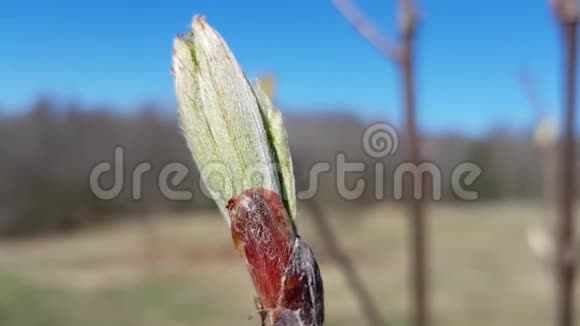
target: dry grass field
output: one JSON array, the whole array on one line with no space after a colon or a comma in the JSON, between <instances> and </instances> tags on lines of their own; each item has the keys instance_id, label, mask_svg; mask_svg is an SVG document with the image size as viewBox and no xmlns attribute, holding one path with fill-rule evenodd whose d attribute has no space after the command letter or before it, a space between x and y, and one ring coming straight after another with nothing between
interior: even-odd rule
<instances>
[{"instance_id":1,"label":"dry grass field","mask_svg":"<svg viewBox=\"0 0 580 326\"><path fill-rule=\"evenodd\" d=\"M0 325L15 326L98 326L259 325L258 320L248 318L253 310L253 294L249 279L230 242L229 233L220 217L212 211L191 217L181 216L159 219L148 226L135 222L127 222L64 236L22 241L5 241L0 243ZM546 268L531 254L526 242L526 229L540 218L543 210L535 203L505 203L459 205L433 204L430 210L434 318L437 325L454 326L520 326L549 325L551 318L551 287ZM328 209L334 229L340 233L344 245L355 260L381 309L392 325L405 325L407 312L406 233L403 207L388 205L364 209ZM304 238L311 243L320 261L326 289L327 325L364 325L364 320L341 275L327 255L310 224L308 215L305 211L298 224Z\"/></svg>"}]
</instances>

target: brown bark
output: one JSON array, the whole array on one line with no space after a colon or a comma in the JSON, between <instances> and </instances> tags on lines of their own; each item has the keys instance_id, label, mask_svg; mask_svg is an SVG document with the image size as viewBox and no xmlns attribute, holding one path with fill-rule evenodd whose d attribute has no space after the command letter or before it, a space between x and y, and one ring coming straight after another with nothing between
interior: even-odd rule
<instances>
[{"instance_id":1,"label":"brown bark","mask_svg":"<svg viewBox=\"0 0 580 326\"><path fill-rule=\"evenodd\" d=\"M560 216L556 225L557 255L556 277L557 287L556 310L556 326L574 326L575 288L575 277L576 271L574 250L574 226L575 170L575 132L574 128L575 118L577 50L577 23L576 19L567 20L563 18L562 23L563 40L565 45L564 73L565 77L564 102L564 113L565 121L563 139L561 151L560 174L561 189L560 198Z\"/></svg>"},{"instance_id":2,"label":"brown bark","mask_svg":"<svg viewBox=\"0 0 580 326\"><path fill-rule=\"evenodd\" d=\"M424 203L422 198L414 199L413 182L412 178L407 178L405 186L409 212L409 226L410 266L412 278L412 295L413 318L412 325L419 326L425 326L429 324L428 290L428 265L427 238ZM405 31L403 36L403 54L401 66L405 104L407 141L407 160L417 166L421 163L420 140L417 129L416 114L416 94L414 68L415 42L415 30L413 26ZM424 194L422 188L420 193Z\"/></svg>"}]
</instances>

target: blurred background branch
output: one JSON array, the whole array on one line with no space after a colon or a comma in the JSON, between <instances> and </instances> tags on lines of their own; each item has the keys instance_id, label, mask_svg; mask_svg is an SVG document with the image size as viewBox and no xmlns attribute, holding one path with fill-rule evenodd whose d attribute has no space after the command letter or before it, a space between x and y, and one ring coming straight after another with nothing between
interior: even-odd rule
<instances>
[{"instance_id":1,"label":"blurred background branch","mask_svg":"<svg viewBox=\"0 0 580 326\"><path fill-rule=\"evenodd\" d=\"M575 287L576 281L575 226L575 207L576 193L575 189L576 171L576 136L575 127L576 105L577 67L577 26L580 13L577 0L553 0L554 9L560 25L562 34L563 54L562 66L563 78L563 112L564 122L560 153L560 172L559 217L556 224L556 287L557 291L555 304L556 316L556 326L570 326L575 325Z\"/></svg>"},{"instance_id":2,"label":"blurred background branch","mask_svg":"<svg viewBox=\"0 0 580 326\"><path fill-rule=\"evenodd\" d=\"M541 179L541 186L543 201L543 215L540 221L531 225L528 229L528 243L533 252L547 268L550 273L554 271L555 263L555 244L554 231L555 213L557 201L556 193L557 177L557 161L558 145L557 147L558 127L556 121L548 115L549 110L545 105L541 95L536 81L528 71L521 70L516 77L524 96L528 101L530 110L534 118L534 122L533 139L540 167Z\"/></svg>"},{"instance_id":3,"label":"blurred background branch","mask_svg":"<svg viewBox=\"0 0 580 326\"><path fill-rule=\"evenodd\" d=\"M349 0L332 0L335 7L356 30L360 35L364 38L374 47L386 57L394 61L401 61L403 57L402 49L394 44L390 39L380 32L373 22L359 9L353 1Z\"/></svg>"},{"instance_id":4,"label":"blurred background branch","mask_svg":"<svg viewBox=\"0 0 580 326\"><path fill-rule=\"evenodd\" d=\"M378 326L387 325L380 312L373 298L356 267L356 266L340 243L339 239L329 222L329 218L315 198L303 202L311 213L310 215L319 236L331 257L339 267L344 276L349 287L356 298L362 313L368 324L372 326Z\"/></svg>"},{"instance_id":5,"label":"blurred background branch","mask_svg":"<svg viewBox=\"0 0 580 326\"><path fill-rule=\"evenodd\" d=\"M374 47L379 49L388 60L392 60L399 68L401 75L401 83L403 91L407 153L406 159L417 168L421 163L420 142L419 133L417 129L416 106L415 61L415 51L416 31L418 23L418 12L413 0L400 0L399 5L399 29L401 36L401 44L397 46L391 45L387 37L377 31L372 22L350 0L334 0L333 2L338 11L351 23L358 33ZM416 326L429 326L428 285L428 237L425 219L425 210L422 201L414 198L414 189L413 180L405 178L405 197L408 201L409 211L409 234L411 282L413 309L412 316L413 320L412 324Z\"/></svg>"}]
</instances>

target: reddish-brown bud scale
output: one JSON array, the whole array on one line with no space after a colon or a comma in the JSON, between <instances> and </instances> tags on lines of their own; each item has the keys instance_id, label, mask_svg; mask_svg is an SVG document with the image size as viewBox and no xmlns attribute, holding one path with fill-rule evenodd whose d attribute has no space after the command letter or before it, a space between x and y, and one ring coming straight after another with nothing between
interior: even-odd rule
<instances>
[{"instance_id":1,"label":"reddish-brown bud scale","mask_svg":"<svg viewBox=\"0 0 580 326\"><path fill-rule=\"evenodd\" d=\"M264 308L275 308L281 291L281 282L292 253L295 237L292 230L289 219L281 202L274 199L275 192L261 189L257 191L248 190L228 202L228 209L230 213L232 237L236 246L240 252L246 258L254 284Z\"/></svg>"},{"instance_id":2,"label":"reddish-brown bud scale","mask_svg":"<svg viewBox=\"0 0 580 326\"><path fill-rule=\"evenodd\" d=\"M280 196L275 192L267 189L259 188L247 190L229 200L227 207L231 220L231 230L234 243L239 252L245 259L260 302L267 314L269 322L275 326L322 326L324 320L323 287L318 265L309 246L296 235Z\"/></svg>"}]
</instances>

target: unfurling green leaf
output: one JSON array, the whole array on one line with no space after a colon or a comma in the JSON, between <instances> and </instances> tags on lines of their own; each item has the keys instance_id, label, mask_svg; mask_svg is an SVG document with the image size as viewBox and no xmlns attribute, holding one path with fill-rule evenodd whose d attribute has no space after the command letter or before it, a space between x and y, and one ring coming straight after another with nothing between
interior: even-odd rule
<instances>
[{"instance_id":1,"label":"unfurling green leaf","mask_svg":"<svg viewBox=\"0 0 580 326\"><path fill-rule=\"evenodd\" d=\"M181 125L189 147L200 172L205 185L227 222L230 223L230 216L225 208L229 199L247 189L261 187L273 190L282 197L289 215L294 220L296 213L296 200L294 178L291 159L281 115L273 106L269 97L260 88L253 89L223 38L206 21L203 17L196 16L193 21L192 31L183 36L178 36L174 41L173 72Z\"/></svg>"}]
</instances>

